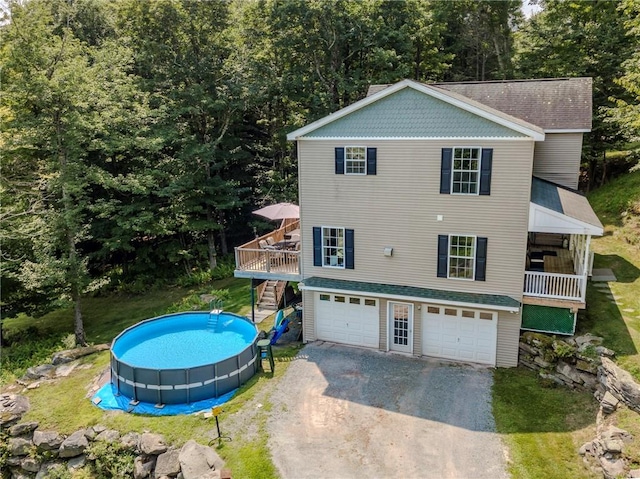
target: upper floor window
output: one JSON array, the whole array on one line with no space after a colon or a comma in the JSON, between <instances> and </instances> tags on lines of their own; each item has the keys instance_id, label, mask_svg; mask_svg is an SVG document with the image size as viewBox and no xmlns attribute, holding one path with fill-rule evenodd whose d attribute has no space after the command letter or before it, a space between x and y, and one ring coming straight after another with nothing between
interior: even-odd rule
<instances>
[{"instance_id":1,"label":"upper floor window","mask_svg":"<svg viewBox=\"0 0 640 479\"><path fill-rule=\"evenodd\" d=\"M474 195L490 195L493 157L493 149L476 147L458 147L454 148L443 148L441 160L440 193L445 194Z\"/></svg>"},{"instance_id":2,"label":"upper floor window","mask_svg":"<svg viewBox=\"0 0 640 479\"><path fill-rule=\"evenodd\" d=\"M358 146L348 146L346 147L335 147L335 174L344 175L377 175L377 148Z\"/></svg>"},{"instance_id":3,"label":"upper floor window","mask_svg":"<svg viewBox=\"0 0 640 479\"><path fill-rule=\"evenodd\" d=\"M345 174L355 174L366 175L366 147L345 147Z\"/></svg>"},{"instance_id":4,"label":"upper floor window","mask_svg":"<svg viewBox=\"0 0 640 479\"><path fill-rule=\"evenodd\" d=\"M452 182L451 192L455 194L478 194L480 163L480 148L468 148L453 148L453 155Z\"/></svg>"},{"instance_id":5,"label":"upper floor window","mask_svg":"<svg viewBox=\"0 0 640 479\"><path fill-rule=\"evenodd\" d=\"M448 278L470 279L474 279L475 254L476 236L461 236L451 235L449 238L449 259Z\"/></svg>"}]
</instances>

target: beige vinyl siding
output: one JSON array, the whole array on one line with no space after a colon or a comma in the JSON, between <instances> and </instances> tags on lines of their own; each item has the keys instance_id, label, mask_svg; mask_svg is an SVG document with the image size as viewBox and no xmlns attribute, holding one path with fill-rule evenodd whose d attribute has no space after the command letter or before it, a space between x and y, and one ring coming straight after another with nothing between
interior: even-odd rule
<instances>
[{"instance_id":1,"label":"beige vinyl siding","mask_svg":"<svg viewBox=\"0 0 640 479\"><path fill-rule=\"evenodd\" d=\"M303 277L315 276L357 281L404 285L445 290L506 295L521 300L525 261L533 149L533 140L466 141L414 140L360 141L357 146L377 147L377 175L364 176L336 175L334 171L334 147L351 146L343 142L323 140L298 141L300 202L302 218L303 264ZM494 151L490 196L440 194L441 148L459 146L491 147ZM488 238L486 281L474 281L437 278L437 246L439 234L477 235ZM334 226L354 229L355 249L355 270L313 267L313 226ZM393 247L393 257L385 257L382 250L386 247ZM443 215L443 221L437 221L436 215Z\"/></svg>"},{"instance_id":2,"label":"beige vinyl siding","mask_svg":"<svg viewBox=\"0 0 640 479\"><path fill-rule=\"evenodd\" d=\"M583 133L547 133L544 142L536 142L535 146L533 170L534 175L544 179L576 190L578 186L578 177L581 160Z\"/></svg>"},{"instance_id":3,"label":"beige vinyl siding","mask_svg":"<svg viewBox=\"0 0 640 479\"><path fill-rule=\"evenodd\" d=\"M303 291L303 323L302 327L303 333L303 341L304 343L316 340L314 310L315 312L315 297L318 293L311 291Z\"/></svg>"},{"instance_id":4,"label":"beige vinyl siding","mask_svg":"<svg viewBox=\"0 0 640 479\"><path fill-rule=\"evenodd\" d=\"M518 363L518 358L519 340L521 321L521 312L515 313L500 311L498 314L497 337L496 366L501 367L516 367Z\"/></svg>"}]
</instances>

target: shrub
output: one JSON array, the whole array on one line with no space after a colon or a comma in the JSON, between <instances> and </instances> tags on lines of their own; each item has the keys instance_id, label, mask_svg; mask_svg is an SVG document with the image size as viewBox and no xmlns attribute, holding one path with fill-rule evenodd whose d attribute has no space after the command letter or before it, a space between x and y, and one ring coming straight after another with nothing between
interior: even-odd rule
<instances>
[{"instance_id":1,"label":"shrub","mask_svg":"<svg viewBox=\"0 0 640 479\"><path fill-rule=\"evenodd\" d=\"M98 441L91 444L88 448L87 456L89 460L93 461L93 470L97 479L105 479L129 477L133 477L135 454L123 445L117 442Z\"/></svg>"}]
</instances>

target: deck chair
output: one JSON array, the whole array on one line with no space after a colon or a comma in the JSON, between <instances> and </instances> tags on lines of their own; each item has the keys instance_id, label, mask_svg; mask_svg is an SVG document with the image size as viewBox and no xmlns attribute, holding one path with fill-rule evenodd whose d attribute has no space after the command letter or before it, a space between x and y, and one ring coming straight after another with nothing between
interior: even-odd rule
<instances>
[{"instance_id":1,"label":"deck chair","mask_svg":"<svg viewBox=\"0 0 640 479\"><path fill-rule=\"evenodd\" d=\"M266 241L270 246L271 244L271 246L275 244L275 241L273 237L272 236L268 236L270 237L267 237Z\"/></svg>"},{"instance_id":2,"label":"deck chair","mask_svg":"<svg viewBox=\"0 0 640 479\"><path fill-rule=\"evenodd\" d=\"M259 240L259 244L261 248L261 249L270 250L276 250L276 248L272 246L265 240Z\"/></svg>"}]
</instances>

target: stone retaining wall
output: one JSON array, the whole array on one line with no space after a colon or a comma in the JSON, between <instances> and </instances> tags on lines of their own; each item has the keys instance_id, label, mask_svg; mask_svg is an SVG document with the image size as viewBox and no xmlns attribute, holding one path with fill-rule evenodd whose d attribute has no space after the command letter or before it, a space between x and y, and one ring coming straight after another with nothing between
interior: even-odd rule
<instances>
[{"instance_id":1,"label":"stone retaining wall","mask_svg":"<svg viewBox=\"0 0 640 479\"><path fill-rule=\"evenodd\" d=\"M102 426L95 426L79 430L65 437L55 431L40 430L38 422L20 422L23 414L29 409L29 403L26 397L13 394L0 394L0 477L15 479L45 479L57 468L71 472L93 462L94 468L102 460L108 460L110 456L98 457L98 451L106 448L96 447L102 445L117 453L126 454L133 458L133 463L126 464L132 473L126 475L135 479L231 479L230 472L222 469L224 463L213 449L190 440L180 448L168 446L161 435L149 433L140 434L131 432L121 436L119 432Z\"/></svg>"}]
</instances>

